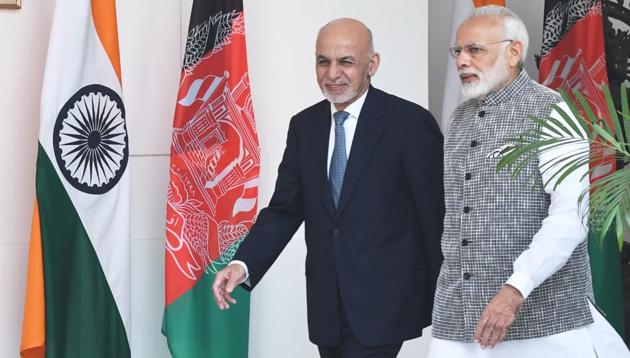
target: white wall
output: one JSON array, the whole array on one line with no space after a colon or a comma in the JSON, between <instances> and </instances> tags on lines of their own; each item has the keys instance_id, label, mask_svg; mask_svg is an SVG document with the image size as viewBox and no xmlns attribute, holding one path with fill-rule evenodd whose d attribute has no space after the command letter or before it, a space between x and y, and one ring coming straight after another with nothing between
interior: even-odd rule
<instances>
[{"instance_id":1,"label":"white wall","mask_svg":"<svg viewBox=\"0 0 630 358\"><path fill-rule=\"evenodd\" d=\"M39 100L51 18L52 2L41 0L37 6L29 6L19 11L11 10L0 10L0 165L1 169L0 182L0 226L2 230L0 237L0 306L0 357L16 357L21 333L22 311L25 289L25 273L34 197L35 159L37 148L37 133L39 113Z\"/></svg>"},{"instance_id":2,"label":"white wall","mask_svg":"<svg viewBox=\"0 0 630 358\"><path fill-rule=\"evenodd\" d=\"M117 0L117 8L124 98L127 111L127 121L130 139L131 203L131 349L132 357L170 357L165 339L160 331L164 301L164 245L166 198L166 189L168 184L170 136L174 110L174 101L178 90L183 44L181 38L181 14L185 11L179 1L167 0Z\"/></svg>"},{"instance_id":3,"label":"white wall","mask_svg":"<svg viewBox=\"0 0 630 358\"><path fill-rule=\"evenodd\" d=\"M163 241L170 135L181 60L192 0L118 0L118 13L124 94L130 135L132 208L131 222L132 284L131 340L133 357L169 357L160 328L163 307ZM318 28L333 17L350 16L364 20L373 30L377 49L382 55L382 65L373 83L379 87L426 106L428 101L427 74L427 5L425 1L405 0L384 4L380 1L341 1L246 0L245 5L250 74L262 154L260 192L260 202L264 205L270 199L290 115L322 98L316 85L314 73L314 41ZM40 90L54 0L25 1L22 10L0 10L0 135L0 158L4 173L0 178L0 221L4 234L0 236L0 332L0 357L17 357L21 330L27 248L34 192L34 175ZM317 357L316 348L308 342L306 328L305 284L303 273L305 250L301 229L252 296L250 335L250 357ZM405 344L400 357L422 357L426 347L421 339Z\"/></svg>"}]
</instances>

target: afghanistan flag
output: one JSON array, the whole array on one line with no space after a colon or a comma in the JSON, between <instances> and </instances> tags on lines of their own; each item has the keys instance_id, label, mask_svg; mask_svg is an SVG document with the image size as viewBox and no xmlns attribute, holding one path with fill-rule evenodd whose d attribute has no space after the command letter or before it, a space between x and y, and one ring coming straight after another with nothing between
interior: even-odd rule
<instances>
[{"instance_id":1,"label":"afghanistan flag","mask_svg":"<svg viewBox=\"0 0 630 358\"><path fill-rule=\"evenodd\" d=\"M129 209L128 138L125 120L125 110L121 96L121 78L115 4L115 0L56 0L42 91L39 142L36 173L36 197L32 227L21 351L22 357L129 357L129 284Z\"/></svg>"},{"instance_id":2,"label":"afghanistan flag","mask_svg":"<svg viewBox=\"0 0 630 358\"><path fill-rule=\"evenodd\" d=\"M162 331L167 336L169 348L173 357L196 357L231 358L248 357L249 294L238 286L234 294L239 304L233 306L227 311L219 311L213 300L211 286L217 271L229 263L239 244L247 234L256 214L260 157L247 68L243 6L241 0L204 1L196 0L193 5L175 113L171 152L170 181L167 198L165 310Z\"/></svg>"},{"instance_id":3,"label":"afghanistan flag","mask_svg":"<svg viewBox=\"0 0 630 358\"><path fill-rule=\"evenodd\" d=\"M605 118L606 103L600 86L609 84L607 70L602 13L602 4L600 0L546 0L542 50L539 59L539 82L553 89L561 88L570 93L574 90L580 91L590 103L599 118ZM589 232L589 252L595 298L596 303L620 335L624 336L623 305L621 282L620 254L616 238L611 231L600 245L598 232ZM591 182L598 180L616 170L614 157L598 153L603 158L597 163L592 163L591 168L596 167L591 177ZM602 150L595 146L590 151Z\"/></svg>"}]
</instances>

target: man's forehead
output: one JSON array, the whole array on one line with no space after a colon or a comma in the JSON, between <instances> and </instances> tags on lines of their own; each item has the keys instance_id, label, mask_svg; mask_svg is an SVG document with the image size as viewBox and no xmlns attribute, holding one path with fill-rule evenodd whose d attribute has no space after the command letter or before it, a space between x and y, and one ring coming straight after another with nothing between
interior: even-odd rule
<instances>
[{"instance_id":1,"label":"man's forehead","mask_svg":"<svg viewBox=\"0 0 630 358\"><path fill-rule=\"evenodd\" d=\"M481 16L477 17L474 17L467 20L461 25L457 32L456 41L459 44L483 43L485 42L496 41L501 35L501 27L499 22L496 18L492 18L487 16Z\"/></svg>"},{"instance_id":2,"label":"man's forehead","mask_svg":"<svg viewBox=\"0 0 630 358\"><path fill-rule=\"evenodd\" d=\"M361 44L357 41L353 39L349 38L344 38L340 37L336 38L321 39L317 41L316 46L316 54L320 54L330 56L334 54L335 57L343 55L341 54L354 55L363 50Z\"/></svg>"},{"instance_id":3,"label":"man's forehead","mask_svg":"<svg viewBox=\"0 0 630 358\"><path fill-rule=\"evenodd\" d=\"M328 48L332 47L335 48L355 48L359 46L361 41L359 37L348 34L340 34L336 35L332 34L322 34L317 38L316 45L317 48L324 47Z\"/></svg>"}]
</instances>

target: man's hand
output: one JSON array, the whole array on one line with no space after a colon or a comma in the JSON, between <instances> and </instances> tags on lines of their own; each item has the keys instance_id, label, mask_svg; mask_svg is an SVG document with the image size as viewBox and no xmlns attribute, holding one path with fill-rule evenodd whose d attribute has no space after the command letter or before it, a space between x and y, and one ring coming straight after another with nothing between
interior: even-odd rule
<instances>
[{"instance_id":1,"label":"man's hand","mask_svg":"<svg viewBox=\"0 0 630 358\"><path fill-rule=\"evenodd\" d=\"M216 303L220 310L228 309L230 304L236 304L237 302L231 295L235 287L245 279L245 271L241 266L237 264L229 265L217 273L212 287L214 298Z\"/></svg>"},{"instance_id":2,"label":"man's hand","mask_svg":"<svg viewBox=\"0 0 630 358\"><path fill-rule=\"evenodd\" d=\"M498 343L502 341L506 335L508 330L517 316L522 306L524 299L521 293L515 288L509 285L504 285L502 289L496 294L486 307L482 313L476 328L474 337L477 342L479 342L482 348L492 348Z\"/></svg>"}]
</instances>

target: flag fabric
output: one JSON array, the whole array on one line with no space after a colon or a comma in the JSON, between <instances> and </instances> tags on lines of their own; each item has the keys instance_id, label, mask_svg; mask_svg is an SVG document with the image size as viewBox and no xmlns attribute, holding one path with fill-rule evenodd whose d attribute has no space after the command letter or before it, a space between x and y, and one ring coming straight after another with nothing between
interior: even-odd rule
<instances>
[{"instance_id":1,"label":"flag fabric","mask_svg":"<svg viewBox=\"0 0 630 358\"><path fill-rule=\"evenodd\" d=\"M129 154L124 105L121 96L121 77L115 5L115 0L57 0L55 5L41 98L39 139L36 169L36 197L32 223L21 350L22 357L129 357L130 300L129 241L129 175L127 166Z\"/></svg>"},{"instance_id":2,"label":"flag fabric","mask_svg":"<svg viewBox=\"0 0 630 358\"><path fill-rule=\"evenodd\" d=\"M609 84L608 79L602 13L602 4L600 0L546 0L542 48L539 58L539 82L553 89L563 89L569 93L575 90L580 91L590 103L599 119L611 120L603 115L606 111L606 102L600 86ZM589 253L595 299L595 303L603 312L606 318L622 337L624 334L623 309L620 252L613 232L608 233L601 244L599 240L599 232L590 231L589 236ZM596 146L591 146L591 153L603 158L592 165L591 182L601 179L616 169L614 156L603 152Z\"/></svg>"},{"instance_id":3,"label":"flag fabric","mask_svg":"<svg viewBox=\"0 0 630 358\"><path fill-rule=\"evenodd\" d=\"M463 96L461 92L461 84L455 64L455 60L449 55L448 60L442 108L442 115L440 119L440 125L442 132L446 132L449 120L451 115L455 109L463 100ZM451 28L449 46L455 45L457 31L462 22L465 20L474 8L492 5L505 6L505 0L454 0L453 4L451 22Z\"/></svg>"},{"instance_id":4,"label":"flag fabric","mask_svg":"<svg viewBox=\"0 0 630 358\"><path fill-rule=\"evenodd\" d=\"M213 302L211 287L216 272L229 263L239 244L247 235L256 215L260 158L247 66L244 18L242 0L201 1L195 0L193 4L174 120L171 151L170 182L167 197L165 268L166 272L165 297L165 308L162 331L167 338L172 357L202 357L231 358L248 357L249 294L239 286L233 293L238 303L226 311L220 311Z\"/></svg>"}]
</instances>

